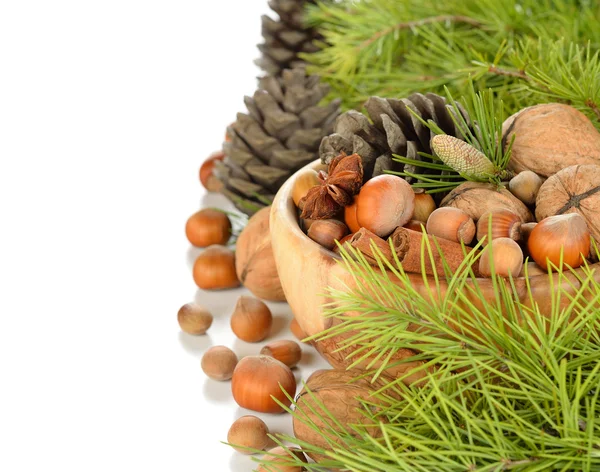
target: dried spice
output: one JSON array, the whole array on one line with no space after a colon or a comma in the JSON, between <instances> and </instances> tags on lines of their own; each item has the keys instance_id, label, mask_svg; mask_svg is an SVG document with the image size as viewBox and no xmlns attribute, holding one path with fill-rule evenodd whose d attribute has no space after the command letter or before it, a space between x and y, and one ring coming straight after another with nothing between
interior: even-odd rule
<instances>
[{"instance_id":1,"label":"dried spice","mask_svg":"<svg viewBox=\"0 0 600 472\"><path fill-rule=\"evenodd\" d=\"M301 217L311 219L327 219L332 217L342 208L352 203L354 195L358 193L361 187L363 179L363 168L360 156L356 153L349 156L342 153L329 164L328 172L320 171L319 175L320 185L310 189L305 197L301 200L302 212Z\"/></svg>"}]
</instances>

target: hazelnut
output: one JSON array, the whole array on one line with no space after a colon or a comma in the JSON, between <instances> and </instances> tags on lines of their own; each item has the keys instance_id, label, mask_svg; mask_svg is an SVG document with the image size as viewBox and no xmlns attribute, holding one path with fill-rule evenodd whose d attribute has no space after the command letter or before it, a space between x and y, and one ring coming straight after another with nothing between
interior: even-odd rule
<instances>
[{"instance_id":1,"label":"hazelnut","mask_svg":"<svg viewBox=\"0 0 600 472\"><path fill-rule=\"evenodd\" d=\"M190 303L182 306L178 312L178 322L182 330L188 334L197 335L203 334L208 330L212 323L213 317L207 309L195 303Z\"/></svg>"},{"instance_id":2,"label":"hazelnut","mask_svg":"<svg viewBox=\"0 0 600 472\"><path fill-rule=\"evenodd\" d=\"M218 345L220 346L214 346L208 349L203 356L201 362L201 368L208 377L214 380L222 381L231 379L235 368L238 362L238 358L232 350L224 346Z\"/></svg>"}]
</instances>

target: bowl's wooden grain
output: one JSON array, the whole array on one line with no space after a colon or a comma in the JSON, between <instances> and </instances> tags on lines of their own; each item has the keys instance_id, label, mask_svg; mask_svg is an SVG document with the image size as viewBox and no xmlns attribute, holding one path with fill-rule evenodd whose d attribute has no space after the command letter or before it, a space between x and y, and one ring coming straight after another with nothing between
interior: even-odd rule
<instances>
[{"instance_id":1,"label":"bowl's wooden grain","mask_svg":"<svg viewBox=\"0 0 600 472\"><path fill-rule=\"evenodd\" d=\"M331 301L325 294L327 287L341 288L345 285L350 287L354 286L354 281L339 261L340 256L322 247L310 239L303 233L298 224L297 210L292 200L292 190L297 173L284 184L277 194L272 206L270 223L273 249L281 283L288 302L301 328L310 336L314 335L331 326L332 320L323 318L322 305ZM547 274L529 278L532 297L527 296L526 280L522 278L514 280L521 301L528 306L535 302L544 314L550 313L552 299L550 281ZM315 344L322 356L336 368L345 368L352 362L347 357L352 351L346 348L338 352L341 336L315 342ZM478 282L485 297L491 300L495 297L491 279L479 279ZM574 274L568 274L569 283L563 282L565 290L573 292L581 285ZM426 286L420 274L410 274L411 283L420 291L425 292ZM395 376L413 367L416 363L406 363L391 369L386 373ZM405 358L414 355L413 351L406 349L398 353L398 358ZM600 284L600 270L596 270L594 276ZM320 162L316 161L306 167L315 168L319 166ZM442 291L448 288L444 282L440 282ZM596 269L600 269L600 262L591 266ZM482 302L475 298L471 301L477 305ZM411 381L421 376L406 379ZM554 286L558 284L555 275ZM562 300L566 306L568 300Z\"/></svg>"}]
</instances>

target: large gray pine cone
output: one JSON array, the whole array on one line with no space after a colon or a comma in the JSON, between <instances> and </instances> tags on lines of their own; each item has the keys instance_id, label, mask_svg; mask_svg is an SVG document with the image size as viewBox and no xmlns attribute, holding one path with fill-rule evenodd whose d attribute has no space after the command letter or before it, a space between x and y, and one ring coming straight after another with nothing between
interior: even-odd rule
<instances>
[{"instance_id":1,"label":"large gray pine cone","mask_svg":"<svg viewBox=\"0 0 600 472\"><path fill-rule=\"evenodd\" d=\"M252 97L244 97L248 113L238 113L236 121L226 131L231 140L224 143L223 150L226 156L224 160L216 163L215 174L224 184L222 191L242 212L252 214L270 203L277 191L289 176L305 165L317 159L321 139L332 132L335 119L340 115L339 99L322 106L318 103L329 93L329 86L320 82L319 76L307 76L303 67L291 70L285 70L280 77L267 76L259 80L259 88Z\"/></svg>"},{"instance_id":2,"label":"large gray pine cone","mask_svg":"<svg viewBox=\"0 0 600 472\"><path fill-rule=\"evenodd\" d=\"M425 160L418 153L423 152L431 155L430 141L433 133L408 110L411 110L425 121L433 120L445 133L463 139L463 134L455 124L451 114L456 114L456 109L447 103L445 98L433 93L422 94L416 93L402 99L386 99L378 97L370 97L364 105L368 116L353 110L343 113L335 122L334 133L322 140L319 152L323 162L328 163L342 151L348 154L358 153L362 157L365 176L365 181L387 171L404 171L412 173L431 174L436 171L413 166L406 166L394 160L392 154L419 160ZM458 105L460 112L468 124L472 126L469 116L462 106ZM411 184L414 179L406 178Z\"/></svg>"},{"instance_id":3,"label":"large gray pine cone","mask_svg":"<svg viewBox=\"0 0 600 472\"><path fill-rule=\"evenodd\" d=\"M279 76L284 69L292 68L304 63L297 54L315 52L320 49L312 42L320 37L314 29L304 26L304 10L307 4L314 4L316 0L269 0L269 6L280 17L277 21L266 15L262 15L262 33L264 40L258 47L262 54L261 58L256 60L256 64L269 75Z\"/></svg>"}]
</instances>

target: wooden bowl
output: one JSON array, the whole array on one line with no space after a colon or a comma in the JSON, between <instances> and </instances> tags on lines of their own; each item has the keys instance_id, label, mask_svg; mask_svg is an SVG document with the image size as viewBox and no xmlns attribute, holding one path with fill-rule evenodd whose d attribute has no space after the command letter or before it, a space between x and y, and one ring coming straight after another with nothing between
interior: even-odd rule
<instances>
[{"instance_id":1,"label":"wooden bowl","mask_svg":"<svg viewBox=\"0 0 600 472\"><path fill-rule=\"evenodd\" d=\"M317 334L332 325L332 319L323 317L322 305L332 301L324 293L328 287L339 288L355 286L355 282L340 261L341 257L335 253L320 246L305 235L298 224L297 210L292 199L292 192L296 177L306 168L317 168L321 162L315 161L291 177L280 189L276 196L272 206L270 221L272 244L278 272L286 298L301 328L310 336ZM521 301L528 306L533 302L538 304L540 311L544 314L550 313L552 299L551 294L551 283L546 274L529 278L532 297L528 296L525 278L517 278L514 282ZM315 342L315 346L326 360L335 368L346 368L353 360L346 358L352 352L350 348L338 350L344 337L338 336ZM478 283L485 297L492 301L495 297L491 279L479 278ZM388 369L387 374L395 377L406 372L418 364L409 362ZM574 273L566 275L569 280L562 283L564 289L571 293L581 286ZM426 286L421 274L409 274L411 282L416 289L425 294ZM415 355L414 351L405 348L396 355L399 360ZM407 378L406 382L417 380L423 374L417 374ZM596 270L594 276L596 281L600 282L600 270ZM440 280L442 294L447 290L447 285ZM472 302L477 306L482 302L473 296ZM365 367L370 360L366 359L361 366ZM591 267L600 269L600 262ZM556 275L553 286L558 284ZM582 276L582 268L576 271ZM563 300L565 306L569 300Z\"/></svg>"}]
</instances>

